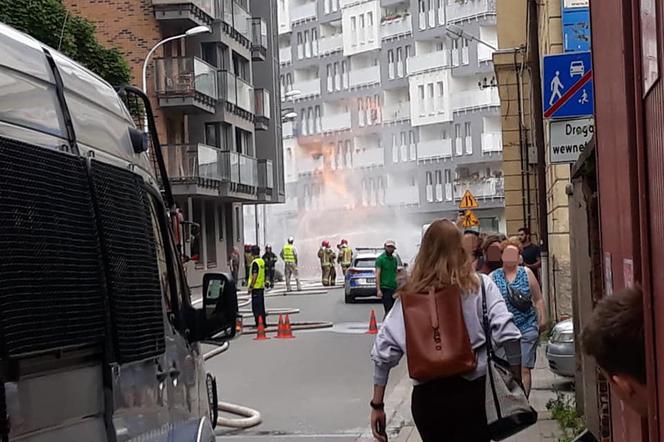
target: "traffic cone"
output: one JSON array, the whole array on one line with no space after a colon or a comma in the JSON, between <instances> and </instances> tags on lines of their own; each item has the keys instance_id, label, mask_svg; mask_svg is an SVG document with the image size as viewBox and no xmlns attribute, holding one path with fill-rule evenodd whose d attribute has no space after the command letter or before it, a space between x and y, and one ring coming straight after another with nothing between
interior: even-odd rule
<instances>
[{"instance_id":1,"label":"traffic cone","mask_svg":"<svg viewBox=\"0 0 664 442\"><path fill-rule=\"evenodd\" d=\"M369 330L365 333L370 334L377 334L378 330L376 318L374 310L372 308L370 317Z\"/></svg>"},{"instance_id":2,"label":"traffic cone","mask_svg":"<svg viewBox=\"0 0 664 442\"><path fill-rule=\"evenodd\" d=\"M238 316L236 320L236 324L235 329L237 335L241 335L243 332L243 320L242 316Z\"/></svg>"},{"instance_id":3,"label":"traffic cone","mask_svg":"<svg viewBox=\"0 0 664 442\"><path fill-rule=\"evenodd\" d=\"M262 316L259 316L259 318L257 330L257 336L253 339L256 340L266 340L270 339L266 334L263 318Z\"/></svg>"},{"instance_id":4,"label":"traffic cone","mask_svg":"<svg viewBox=\"0 0 664 442\"><path fill-rule=\"evenodd\" d=\"M284 334L282 338L285 339L294 339L295 337L292 332L292 328L290 323L289 316L288 314L285 315L284 328Z\"/></svg>"},{"instance_id":5,"label":"traffic cone","mask_svg":"<svg viewBox=\"0 0 664 442\"><path fill-rule=\"evenodd\" d=\"M283 315L279 314L278 330L276 338L279 339L284 339L285 337L285 324L283 320Z\"/></svg>"}]
</instances>

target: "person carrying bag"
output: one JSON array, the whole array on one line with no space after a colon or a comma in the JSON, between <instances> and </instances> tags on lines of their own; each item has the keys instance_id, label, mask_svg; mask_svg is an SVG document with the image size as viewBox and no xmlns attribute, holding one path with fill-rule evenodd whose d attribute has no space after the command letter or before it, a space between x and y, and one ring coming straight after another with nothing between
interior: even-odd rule
<instances>
[{"instance_id":1,"label":"person carrying bag","mask_svg":"<svg viewBox=\"0 0 664 442\"><path fill-rule=\"evenodd\" d=\"M471 265L471 258L462 246L461 231L449 220L436 220L426 231L408 283L399 291L393 308L386 317L374 343L371 355L374 365L374 393L371 402L371 424L374 437L381 442L387 442L387 432L383 401L390 370L398 364L405 352L407 357L409 372L414 384L411 403L413 417L423 442L489 442L493 436L486 415L494 422L494 411L487 409L487 350L495 345L502 347L506 355L509 372L518 384L521 371L520 334L496 285L488 276L477 274ZM488 329L483 320L483 298L486 304ZM504 416L504 406L498 410Z\"/></svg>"}]
</instances>

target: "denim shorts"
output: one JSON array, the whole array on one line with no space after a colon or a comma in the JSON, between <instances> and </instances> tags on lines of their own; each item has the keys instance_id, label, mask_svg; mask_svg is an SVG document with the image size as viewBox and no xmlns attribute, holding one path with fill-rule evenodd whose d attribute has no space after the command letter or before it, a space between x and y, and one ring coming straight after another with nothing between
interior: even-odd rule
<instances>
[{"instance_id":1,"label":"denim shorts","mask_svg":"<svg viewBox=\"0 0 664 442\"><path fill-rule=\"evenodd\" d=\"M522 367L532 369L535 367L539 337L539 331L532 329L522 332L521 347Z\"/></svg>"}]
</instances>

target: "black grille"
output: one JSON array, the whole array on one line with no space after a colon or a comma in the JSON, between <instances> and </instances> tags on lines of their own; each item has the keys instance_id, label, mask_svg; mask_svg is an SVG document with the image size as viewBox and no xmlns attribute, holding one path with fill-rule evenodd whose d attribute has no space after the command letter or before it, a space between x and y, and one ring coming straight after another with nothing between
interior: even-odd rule
<instances>
[{"instance_id":1,"label":"black grille","mask_svg":"<svg viewBox=\"0 0 664 442\"><path fill-rule=\"evenodd\" d=\"M0 138L0 316L1 354L3 358L13 357L59 349L101 344L104 338L105 314L99 248L86 168L81 159L63 153Z\"/></svg>"},{"instance_id":2,"label":"black grille","mask_svg":"<svg viewBox=\"0 0 664 442\"><path fill-rule=\"evenodd\" d=\"M107 277L116 360L120 363L141 360L164 352L164 330L161 289L154 245L154 234L151 225L148 202L142 178L128 170L93 161L91 173L100 226L102 248L106 257Z\"/></svg>"}]
</instances>

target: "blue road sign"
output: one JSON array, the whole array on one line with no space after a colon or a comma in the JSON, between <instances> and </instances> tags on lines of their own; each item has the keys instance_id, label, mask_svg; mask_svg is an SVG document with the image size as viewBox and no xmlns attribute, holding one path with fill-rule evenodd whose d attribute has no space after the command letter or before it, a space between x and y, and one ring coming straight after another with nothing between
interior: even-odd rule
<instances>
[{"instance_id":1,"label":"blue road sign","mask_svg":"<svg viewBox=\"0 0 664 442\"><path fill-rule=\"evenodd\" d=\"M578 52L545 56L543 62L543 106L545 118L564 118L592 116L594 112L594 96L592 76L592 58L590 52Z\"/></svg>"},{"instance_id":2,"label":"blue road sign","mask_svg":"<svg viewBox=\"0 0 664 442\"><path fill-rule=\"evenodd\" d=\"M590 12L589 8L565 8L562 12L562 18L563 40L564 52L574 52L591 51L591 35Z\"/></svg>"}]
</instances>

